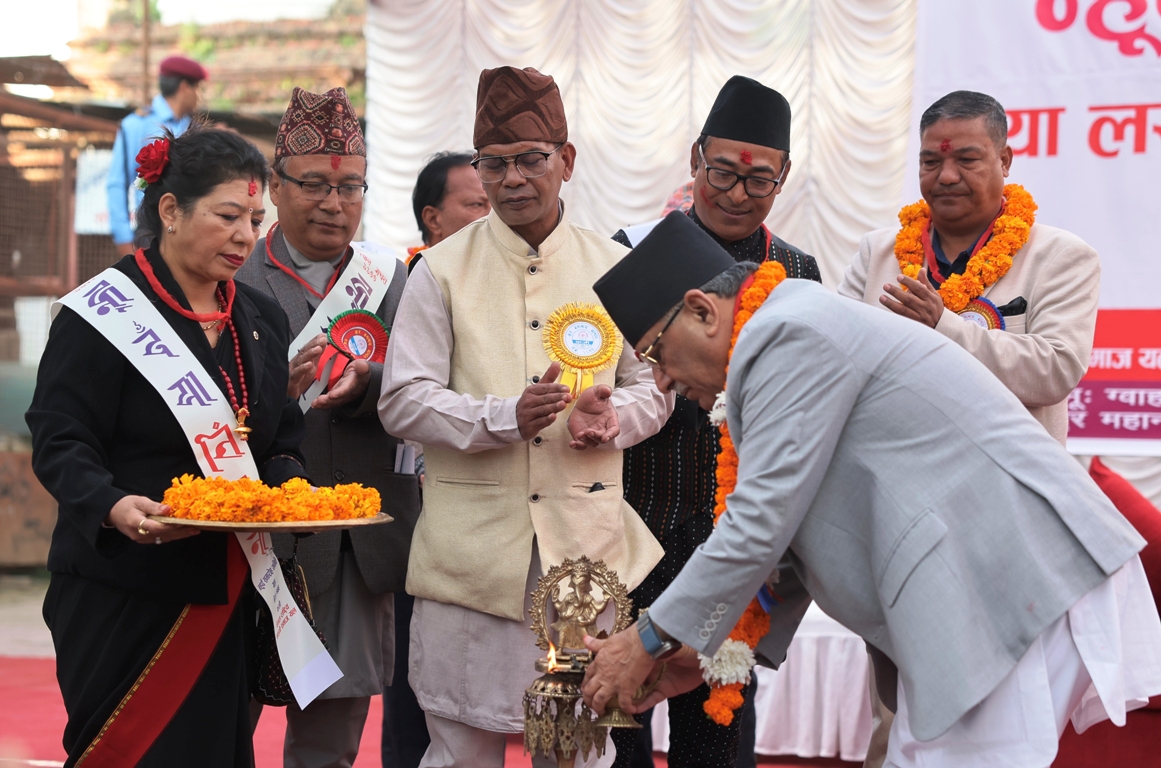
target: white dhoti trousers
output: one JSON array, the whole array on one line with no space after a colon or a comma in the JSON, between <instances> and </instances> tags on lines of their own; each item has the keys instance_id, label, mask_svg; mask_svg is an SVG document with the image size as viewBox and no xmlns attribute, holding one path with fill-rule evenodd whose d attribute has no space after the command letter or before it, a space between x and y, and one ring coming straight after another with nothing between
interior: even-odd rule
<instances>
[{"instance_id":1,"label":"white dhoti trousers","mask_svg":"<svg viewBox=\"0 0 1161 768\"><path fill-rule=\"evenodd\" d=\"M1161 694L1161 623L1139 557L1135 556L1126 565L1087 594L1039 636L1000 684L942 735L925 742L917 740L910 731L906 696L900 681L897 711L890 733L885 768L1048 768L1056 757L1058 742L1070 718L1079 733L1107 718L1122 727L1127 712L1145 706L1150 696Z\"/></svg>"},{"instance_id":2,"label":"white dhoti trousers","mask_svg":"<svg viewBox=\"0 0 1161 768\"><path fill-rule=\"evenodd\" d=\"M501 618L456 605L416 597L410 630L409 681L425 714L431 742L420 764L421 768L499 768L503 765L507 734L523 732L523 694L539 675L534 663L546 653L538 648L528 622ZM542 573L535 545L525 590L525 616L530 615L532 594ZM615 752L610 738L604 756L597 758L594 750L587 761L577 758L576 765L597 768L612 765ZM611 627L613 611L608 610L597 623L600 628ZM553 765L557 762L537 757L532 761L535 768Z\"/></svg>"}]
</instances>

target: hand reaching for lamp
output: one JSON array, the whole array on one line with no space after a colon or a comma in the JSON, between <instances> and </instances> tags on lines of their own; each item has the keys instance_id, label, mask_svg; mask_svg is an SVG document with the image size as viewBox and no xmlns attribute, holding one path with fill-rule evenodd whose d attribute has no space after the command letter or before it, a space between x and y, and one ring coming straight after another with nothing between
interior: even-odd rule
<instances>
[{"instance_id":1,"label":"hand reaching for lamp","mask_svg":"<svg viewBox=\"0 0 1161 768\"><path fill-rule=\"evenodd\" d=\"M588 666L581 689L586 703L599 715L604 714L607 705L612 701L624 712L635 714L645 711L663 700L693 690L704 682L697 651L686 645L664 657L664 661L654 661L645 650L635 626L603 640L585 637L585 646L594 653L594 661Z\"/></svg>"}]
</instances>

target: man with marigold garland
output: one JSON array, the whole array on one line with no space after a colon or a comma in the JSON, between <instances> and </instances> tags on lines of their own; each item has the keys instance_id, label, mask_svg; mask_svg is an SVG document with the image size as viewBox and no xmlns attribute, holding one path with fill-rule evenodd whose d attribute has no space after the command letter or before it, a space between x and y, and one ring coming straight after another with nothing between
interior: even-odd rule
<instances>
[{"instance_id":1,"label":"man with marigold garland","mask_svg":"<svg viewBox=\"0 0 1161 768\"><path fill-rule=\"evenodd\" d=\"M1161 691L1161 623L1138 552L1145 542L1082 468L988 369L958 344L905 318L845 299L808 280L787 279L782 264L738 264L683 214L674 212L593 287L662 390L681 389L722 424L715 531L636 625L605 640L587 637L584 644L596 654L581 688L586 701L600 714L612 700L633 713L706 682L722 692L721 708L735 708L753 663L780 664L810 601L876 648L875 673L898 702L886 758L890 768L1048 767L1070 719L1078 732L1106 719L1123 726L1126 713ZM760 597L771 583L780 599L769 603Z\"/></svg>"},{"instance_id":2,"label":"man with marigold garland","mask_svg":"<svg viewBox=\"0 0 1161 768\"><path fill-rule=\"evenodd\" d=\"M690 204L682 210L738 262L780 262L790 277L822 281L815 258L774 235L764 223L784 187L790 171L791 106L783 94L752 79L735 74L721 88L696 141L690 146ZM679 392L673 414L659 433L625 451L624 476L625 497L665 548L665 557L631 596L635 610L647 609L711 532L715 490L714 463L719 451L719 431L707 421L705 412ZM669 702L670 742L666 760L675 768L717 765L741 768L754 765L756 683L746 689L747 713L720 723L705 718L703 708L711 692L703 687ZM614 768L629 768L652 763L650 727L639 730L615 729L611 735L619 750ZM631 248L663 219L618 230L613 239ZM652 713L644 713L637 721L650 725ZM682 207L680 193L674 207Z\"/></svg>"},{"instance_id":3,"label":"man with marigold garland","mask_svg":"<svg viewBox=\"0 0 1161 768\"><path fill-rule=\"evenodd\" d=\"M842 295L882 307L932 327L967 350L999 378L1060 443L1066 441L1068 422L1066 399L1087 369L1094 335L1101 269L1097 252L1072 233L1035 222L1036 205L1031 195L1018 185L1005 185L1014 155L1007 143L1006 110L991 95L959 90L939 99L923 113L920 123L920 188L924 199L900 211L901 229L880 229L865 236L837 291Z\"/></svg>"},{"instance_id":4,"label":"man with marigold garland","mask_svg":"<svg viewBox=\"0 0 1161 768\"><path fill-rule=\"evenodd\" d=\"M970 352L999 378L1060 443L1065 443L1068 429L1067 397L1085 373L1093 345L1101 269L1096 251L1070 232L1035 223L1036 205L1031 195L1018 185L1005 185L1014 154L1007 142L1007 120L1004 108L990 95L958 90L939 99L926 110L920 120L920 188L924 199L900 211L901 229L881 229L865 236L837 291L842 295L876 305L934 328ZM892 713L882 705L872 679L874 728L865 768L881 766Z\"/></svg>"}]
</instances>

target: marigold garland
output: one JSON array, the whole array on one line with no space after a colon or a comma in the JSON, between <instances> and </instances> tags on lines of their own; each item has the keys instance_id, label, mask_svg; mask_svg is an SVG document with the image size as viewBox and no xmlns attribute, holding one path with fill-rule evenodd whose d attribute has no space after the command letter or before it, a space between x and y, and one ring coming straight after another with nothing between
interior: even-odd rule
<instances>
[{"instance_id":1,"label":"marigold garland","mask_svg":"<svg viewBox=\"0 0 1161 768\"><path fill-rule=\"evenodd\" d=\"M278 488L272 488L259 481L246 478L230 481L220 477L200 478L186 474L173 480L171 487L165 491L163 503L171 507L173 517L195 520L256 523L359 519L373 517L380 511L381 499L377 490L356 483L313 489L307 479L297 478L287 481Z\"/></svg>"},{"instance_id":2,"label":"marigold garland","mask_svg":"<svg viewBox=\"0 0 1161 768\"><path fill-rule=\"evenodd\" d=\"M742 328L763 304L772 292L787 276L782 264L772 260L762 264L754 274L752 283L742 292L738 309L735 315L729 351L731 359ZM738 458L735 447L729 435L728 423L720 424L720 450L717 461L714 519L715 526L726 509L726 497L735 490L737 482ZM711 686L711 694L703 706L707 715L719 725L728 726L732 721L735 713L743 704L742 683ZM730 634L729 639L740 641L753 649L769 630L770 618L755 596Z\"/></svg>"},{"instance_id":3,"label":"marigold garland","mask_svg":"<svg viewBox=\"0 0 1161 768\"><path fill-rule=\"evenodd\" d=\"M1008 272L1013 262L1013 257L1027 242L1038 205L1021 185L1009 184L1004 187L1005 205L994 223L991 239L971 257L963 274L949 276L941 285L939 292L946 308L958 313ZM926 256L922 237L930 226L930 212L926 201L921 200L903 208L898 215L901 227L896 237L894 252L904 275L917 279L925 264Z\"/></svg>"}]
</instances>

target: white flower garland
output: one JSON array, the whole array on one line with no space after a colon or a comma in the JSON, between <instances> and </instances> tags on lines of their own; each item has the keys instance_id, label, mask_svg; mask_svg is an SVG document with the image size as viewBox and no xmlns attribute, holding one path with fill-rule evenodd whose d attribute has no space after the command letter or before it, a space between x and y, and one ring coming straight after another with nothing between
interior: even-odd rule
<instances>
[{"instance_id":1,"label":"white flower garland","mask_svg":"<svg viewBox=\"0 0 1161 768\"><path fill-rule=\"evenodd\" d=\"M727 421L727 400L726 393L723 389L716 397L709 414L709 418L712 425L719 426Z\"/></svg>"},{"instance_id":2,"label":"white flower garland","mask_svg":"<svg viewBox=\"0 0 1161 768\"><path fill-rule=\"evenodd\" d=\"M756 663L754 652L747 644L738 640L726 639L712 658L699 653L699 660L704 680L711 686L719 686L737 683L749 684L751 672Z\"/></svg>"}]
</instances>

